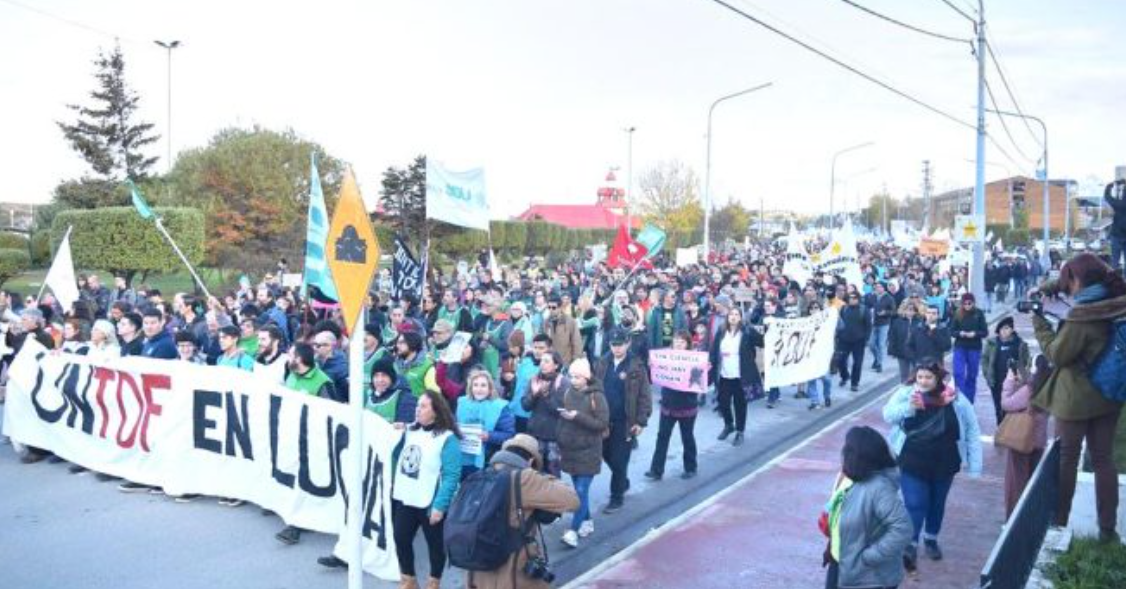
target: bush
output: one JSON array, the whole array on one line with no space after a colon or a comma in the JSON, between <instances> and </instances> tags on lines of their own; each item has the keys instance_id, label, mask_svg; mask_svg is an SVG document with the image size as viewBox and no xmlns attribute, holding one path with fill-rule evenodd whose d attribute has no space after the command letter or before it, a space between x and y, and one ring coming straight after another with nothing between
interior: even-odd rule
<instances>
[{"instance_id":1,"label":"bush","mask_svg":"<svg viewBox=\"0 0 1126 589\"><path fill-rule=\"evenodd\" d=\"M51 232L52 253L56 250L69 225L73 227L70 242L75 268L101 269L124 274L129 278L137 271L168 271L182 268L182 262L151 221L142 219L132 206L126 207L110 207L93 210L70 210L61 212L55 217ZM182 208L157 208L154 212L162 218L166 229L192 264L196 265L204 258L204 216L198 209Z\"/></svg>"},{"instance_id":2,"label":"bush","mask_svg":"<svg viewBox=\"0 0 1126 589\"><path fill-rule=\"evenodd\" d=\"M31 240L30 255L31 263L33 267L45 267L52 261L51 250L51 236L49 230L42 230L34 233Z\"/></svg>"},{"instance_id":3,"label":"bush","mask_svg":"<svg viewBox=\"0 0 1126 589\"><path fill-rule=\"evenodd\" d=\"M28 249L28 238L21 234L8 232L0 232L0 249Z\"/></svg>"},{"instance_id":4,"label":"bush","mask_svg":"<svg viewBox=\"0 0 1126 589\"><path fill-rule=\"evenodd\" d=\"M1051 564L1048 569L1048 575L1055 585L1056 589L1084 589L1126 587L1126 546L1119 542L1100 543L1095 538L1075 538L1067 552L1059 556L1056 562Z\"/></svg>"},{"instance_id":5,"label":"bush","mask_svg":"<svg viewBox=\"0 0 1126 589\"><path fill-rule=\"evenodd\" d=\"M9 279L28 269L31 263L30 255L26 249L16 249L4 248L0 250L0 286Z\"/></svg>"}]
</instances>

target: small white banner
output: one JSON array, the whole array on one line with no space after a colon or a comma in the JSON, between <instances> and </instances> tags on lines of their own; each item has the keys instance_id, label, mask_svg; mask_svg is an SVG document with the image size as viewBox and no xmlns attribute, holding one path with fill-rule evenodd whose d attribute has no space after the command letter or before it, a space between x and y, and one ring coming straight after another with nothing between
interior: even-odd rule
<instances>
[{"instance_id":1,"label":"small white banner","mask_svg":"<svg viewBox=\"0 0 1126 589\"><path fill-rule=\"evenodd\" d=\"M767 327L765 334L764 355L765 388L794 385L827 375L833 354L835 333L838 317L837 309L831 307L808 317L788 319L770 317L765 319Z\"/></svg>"},{"instance_id":2,"label":"small white banner","mask_svg":"<svg viewBox=\"0 0 1126 589\"><path fill-rule=\"evenodd\" d=\"M677 267L683 267L692 265L698 263L699 259L698 251L696 247L691 247L689 248L677 248L676 253L676 263Z\"/></svg>"}]
</instances>

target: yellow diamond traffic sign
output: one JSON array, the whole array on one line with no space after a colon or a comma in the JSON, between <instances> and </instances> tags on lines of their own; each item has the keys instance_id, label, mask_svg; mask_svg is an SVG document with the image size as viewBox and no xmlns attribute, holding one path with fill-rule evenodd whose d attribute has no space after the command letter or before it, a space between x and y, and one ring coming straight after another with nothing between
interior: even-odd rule
<instances>
[{"instance_id":1,"label":"yellow diamond traffic sign","mask_svg":"<svg viewBox=\"0 0 1126 589\"><path fill-rule=\"evenodd\" d=\"M351 169L345 175L325 246L329 266L336 285L347 328L351 330L356 328L370 282L377 268L380 256L380 249Z\"/></svg>"}]
</instances>

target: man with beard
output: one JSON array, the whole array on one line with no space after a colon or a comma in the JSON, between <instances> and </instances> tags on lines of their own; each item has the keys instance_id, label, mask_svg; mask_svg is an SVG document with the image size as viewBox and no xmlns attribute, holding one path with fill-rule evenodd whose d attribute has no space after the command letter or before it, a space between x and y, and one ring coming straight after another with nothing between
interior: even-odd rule
<instances>
[{"instance_id":1,"label":"man with beard","mask_svg":"<svg viewBox=\"0 0 1126 589\"><path fill-rule=\"evenodd\" d=\"M274 295L268 287L264 286L259 286L256 293L256 299L258 314L257 316L262 325L273 323L279 327L286 342L290 337L288 330L288 320L284 311L277 306L274 301Z\"/></svg>"},{"instance_id":2,"label":"man with beard","mask_svg":"<svg viewBox=\"0 0 1126 589\"><path fill-rule=\"evenodd\" d=\"M457 293L452 289L448 289L443 293L442 300L442 306L438 312L438 321L445 320L457 331L471 331L473 322L471 314L469 310L459 304Z\"/></svg>"},{"instance_id":3,"label":"man with beard","mask_svg":"<svg viewBox=\"0 0 1126 589\"><path fill-rule=\"evenodd\" d=\"M452 323L444 319L439 319L434 326L430 340L429 358L436 363L440 361L444 352L449 346L455 330Z\"/></svg>"},{"instance_id":4,"label":"man with beard","mask_svg":"<svg viewBox=\"0 0 1126 589\"><path fill-rule=\"evenodd\" d=\"M630 349L628 335L622 330L616 330L610 336L611 354L601 359L594 370L594 382L601 382L609 406L610 422L608 436L603 439L603 458L611 470L610 501L602 512L608 514L621 510L625 493L629 490L628 467L634 442L645 427L651 411L651 396L648 371Z\"/></svg>"},{"instance_id":5,"label":"man with beard","mask_svg":"<svg viewBox=\"0 0 1126 589\"><path fill-rule=\"evenodd\" d=\"M559 353L562 359L562 366L566 367L575 359L582 357L582 340L578 325L573 318L563 313L561 308L562 302L558 295L553 295L548 304L548 316L544 324L544 331L552 340L554 350Z\"/></svg>"},{"instance_id":6,"label":"man with beard","mask_svg":"<svg viewBox=\"0 0 1126 589\"><path fill-rule=\"evenodd\" d=\"M620 327L626 332L629 342L629 351L634 357L639 359L648 371L649 353L649 346L646 333L638 328L639 322L635 306L622 307Z\"/></svg>"},{"instance_id":7,"label":"man with beard","mask_svg":"<svg viewBox=\"0 0 1126 589\"><path fill-rule=\"evenodd\" d=\"M433 362L423 350L423 344L422 335L413 331L406 331L398 336L395 346L395 370L406 382L412 393L417 399L426 391L426 382L433 371Z\"/></svg>"},{"instance_id":8,"label":"man with beard","mask_svg":"<svg viewBox=\"0 0 1126 589\"><path fill-rule=\"evenodd\" d=\"M343 403L348 403L349 391L349 372L348 361L342 352L337 349L337 338L332 332L325 330L315 334L313 340L316 364L333 382L335 396L332 399Z\"/></svg>"},{"instance_id":9,"label":"man with beard","mask_svg":"<svg viewBox=\"0 0 1126 589\"><path fill-rule=\"evenodd\" d=\"M268 325L258 330L257 334L259 345L254 367L255 374L261 374L271 383L283 384L287 376L287 359L281 348L282 344L282 333L276 325Z\"/></svg>"}]
</instances>

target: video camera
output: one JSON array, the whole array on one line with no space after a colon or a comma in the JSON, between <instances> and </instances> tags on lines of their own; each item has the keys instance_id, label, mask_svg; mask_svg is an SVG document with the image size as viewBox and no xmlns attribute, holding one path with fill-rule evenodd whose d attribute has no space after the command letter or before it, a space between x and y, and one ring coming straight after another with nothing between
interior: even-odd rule
<instances>
[{"instance_id":1,"label":"video camera","mask_svg":"<svg viewBox=\"0 0 1126 589\"><path fill-rule=\"evenodd\" d=\"M1043 314L1043 308L1042 293L1034 293L1025 301L1019 301L1017 304L1017 311L1021 313L1026 313Z\"/></svg>"}]
</instances>

